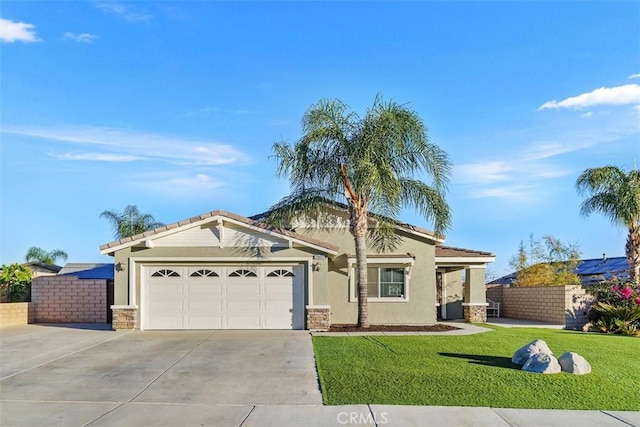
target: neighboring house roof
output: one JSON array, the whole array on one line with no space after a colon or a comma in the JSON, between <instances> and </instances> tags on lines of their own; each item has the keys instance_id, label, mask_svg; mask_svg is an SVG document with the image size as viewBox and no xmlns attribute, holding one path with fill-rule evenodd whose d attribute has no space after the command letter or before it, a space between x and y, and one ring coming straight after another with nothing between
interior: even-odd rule
<instances>
[{"instance_id":1,"label":"neighboring house roof","mask_svg":"<svg viewBox=\"0 0 640 427\"><path fill-rule=\"evenodd\" d=\"M628 268L628 262L626 257L614 257L610 258L602 257L604 258L580 260L580 261L574 272L580 279L583 285L588 285L596 283L616 277L623 279L629 279ZM517 273L510 274L496 279L488 283L490 285L508 285L513 283L516 279Z\"/></svg>"},{"instance_id":2,"label":"neighboring house roof","mask_svg":"<svg viewBox=\"0 0 640 427\"><path fill-rule=\"evenodd\" d=\"M114 279L114 264L110 263L68 263L59 271L58 275L70 275L75 276L79 279Z\"/></svg>"},{"instance_id":3,"label":"neighboring house roof","mask_svg":"<svg viewBox=\"0 0 640 427\"><path fill-rule=\"evenodd\" d=\"M261 223L258 221L222 210L216 210L207 213L164 226L129 237L117 240L100 246L101 254L112 254L117 250L136 245L160 236L214 221L226 220L264 233L273 235L306 246L321 250L327 253L335 255L338 250L337 246L287 230L274 228Z\"/></svg>"},{"instance_id":4,"label":"neighboring house roof","mask_svg":"<svg viewBox=\"0 0 640 427\"><path fill-rule=\"evenodd\" d=\"M44 263L36 261L30 261L32 262L28 262L21 264L24 266L32 270L45 271L49 271L53 273L57 273L63 268L57 265Z\"/></svg>"},{"instance_id":5,"label":"neighboring house roof","mask_svg":"<svg viewBox=\"0 0 640 427\"><path fill-rule=\"evenodd\" d=\"M404 231L427 238L439 243L444 242L444 236L439 236L433 231L410 224L399 221L395 221L397 227ZM328 199L324 199L327 205L337 210L345 211L349 208L346 204ZM249 217L253 220L260 221L268 215L270 211L266 211ZM371 218L382 218L383 216L370 211L368 214Z\"/></svg>"}]
</instances>

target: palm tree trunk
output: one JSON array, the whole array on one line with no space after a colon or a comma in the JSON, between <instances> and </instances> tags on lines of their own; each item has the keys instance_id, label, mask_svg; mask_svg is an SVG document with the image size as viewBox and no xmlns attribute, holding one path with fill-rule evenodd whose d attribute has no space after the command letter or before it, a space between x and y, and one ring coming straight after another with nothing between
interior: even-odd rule
<instances>
[{"instance_id":1,"label":"palm tree trunk","mask_svg":"<svg viewBox=\"0 0 640 427\"><path fill-rule=\"evenodd\" d=\"M366 243L367 221L367 214L366 209L359 205L350 204L350 233L354 236L356 256L357 274L358 315L357 326L360 328L369 328L368 311L367 265L367 252Z\"/></svg>"},{"instance_id":2,"label":"palm tree trunk","mask_svg":"<svg viewBox=\"0 0 640 427\"><path fill-rule=\"evenodd\" d=\"M365 234L355 236L355 244L357 268L358 272L357 276L358 304L358 317L357 326L360 328L369 328L368 311L368 297L367 276L366 243Z\"/></svg>"},{"instance_id":3,"label":"palm tree trunk","mask_svg":"<svg viewBox=\"0 0 640 427\"><path fill-rule=\"evenodd\" d=\"M630 226L625 249L627 259L629 266L629 273L631 281L637 286L640 286L640 226L634 224Z\"/></svg>"}]
</instances>

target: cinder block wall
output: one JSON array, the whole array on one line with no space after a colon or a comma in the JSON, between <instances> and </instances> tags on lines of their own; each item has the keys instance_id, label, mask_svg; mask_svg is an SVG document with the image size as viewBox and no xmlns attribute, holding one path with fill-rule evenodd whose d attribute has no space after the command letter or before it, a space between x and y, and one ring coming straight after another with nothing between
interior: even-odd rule
<instances>
[{"instance_id":1,"label":"cinder block wall","mask_svg":"<svg viewBox=\"0 0 640 427\"><path fill-rule=\"evenodd\" d=\"M486 293L486 298L498 303L503 303L503 290L506 286L498 285L494 285L490 286L487 286Z\"/></svg>"},{"instance_id":2,"label":"cinder block wall","mask_svg":"<svg viewBox=\"0 0 640 427\"><path fill-rule=\"evenodd\" d=\"M32 302L34 306L35 318L35 323L107 323L107 291L106 280L101 279L97 280L79 279L73 276L50 276L34 278L32 284Z\"/></svg>"},{"instance_id":3,"label":"cinder block wall","mask_svg":"<svg viewBox=\"0 0 640 427\"><path fill-rule=\"evenodd\" d=\"M4 303L0 304L0 328L7 327L24 325L34 322L34 312L32 303L23 302L21 303Z\"/></svg>"},{"instance_id":4,"label":"cinder block wall","mask_svg":"<svg viewBox=\"0 0 640 427\"><path fill-rule=\"evenodd\" d=\"M567 329L579 329L588 322L587 313L592 299L580 285L573 286L514 287L502 286L501 317L547 322L557 324L564 324ZM492 290L487 292L487 298L500 302L498 295L499 291Z\"/></svg>"}]
</instances>

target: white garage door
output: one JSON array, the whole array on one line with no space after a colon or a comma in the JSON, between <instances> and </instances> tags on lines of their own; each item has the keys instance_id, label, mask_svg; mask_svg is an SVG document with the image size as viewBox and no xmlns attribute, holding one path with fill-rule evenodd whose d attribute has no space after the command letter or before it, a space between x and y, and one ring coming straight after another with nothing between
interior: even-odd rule
<instances>
[{"instance_id":1,"label":"white garage door","mask_svg":"<svg viewBox=\"0 0 640 427\"><path fill-rule=\"evenodd\" d=\"M301 266L219 266L209 265L187 266L166 265L162 266L143 266L142 329L304 329L303 269Z\"/></svg>"}]
</instances>

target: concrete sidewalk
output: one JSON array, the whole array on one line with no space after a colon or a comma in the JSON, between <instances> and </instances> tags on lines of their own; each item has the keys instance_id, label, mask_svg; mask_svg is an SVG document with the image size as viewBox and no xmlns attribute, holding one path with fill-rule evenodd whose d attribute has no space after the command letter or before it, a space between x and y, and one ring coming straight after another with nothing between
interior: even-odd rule
<instances>
[{"instance_id":1,"label":"concrete sidewalk","mask_svg":"<svg viewBox=\"0 0 640 427\"><path fill-rule=\"evenodd\" d=\"M526 427L553 426L562 427L572 426L589 427L640 427L640 412L540 410L528 409L500 409L477 407L400 406L378 405L358 405L336 406L308 405L272 405L268 406L184 404L121 402L50 402L4 401L0 403L0 422L3 427L52 425L69 426L199 426L233 427L268 426L280 427L297 426L313 427L338 426L434 426L460 427L473 426L502 427L514 426Z\"/></svg>"}]
</instances>

